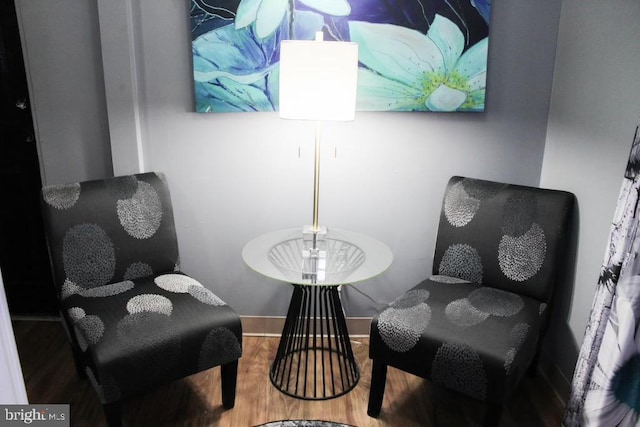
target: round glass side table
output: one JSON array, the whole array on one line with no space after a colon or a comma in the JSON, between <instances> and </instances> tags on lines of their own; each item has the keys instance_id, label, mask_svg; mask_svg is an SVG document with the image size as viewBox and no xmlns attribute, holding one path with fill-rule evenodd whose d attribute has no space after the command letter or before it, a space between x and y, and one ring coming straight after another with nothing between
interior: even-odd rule
<instances>
[{"instance_id":1,"label":"round glass side table","mask_svg":"<svg viewBox=\"0 0 640 427\"><path fill-rule=\"evenodd\" d=\"M250 268L267 277L292 284L294 288L278 349L270 370L270 378L275 387L284 393L293 397L312 400L324 400L341 396L355 387L360 377L359 371L351 346L339 292L339 287L373 278L386 270L393 260L392 251L383 243L365 235L331 228L324 239L322 258L309 264L307 248L301 229L297 228L271 232L258 237L246 244L242 252L243 259Z\"/></svg>"}]
</instances>

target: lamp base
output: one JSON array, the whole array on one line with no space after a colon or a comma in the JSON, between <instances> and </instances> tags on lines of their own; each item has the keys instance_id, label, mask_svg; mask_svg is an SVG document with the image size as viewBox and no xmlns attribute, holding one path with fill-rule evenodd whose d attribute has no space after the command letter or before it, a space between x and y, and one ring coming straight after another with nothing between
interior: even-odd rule
<instances>
[{"instance_id":1,"label":"lamp base","mask_svg":"<svg viewBox=\"0 0 640 427\"><path fill-rule=\"evenodd\" d=\"M321 281L325 280L327 263L326 240L328 231L327 227L321 226L316 229L312 226L303 226L303 233L302 269L302 275L303 279L309 279L313 281L317 280Z\"/></svg>"}]
</instances>

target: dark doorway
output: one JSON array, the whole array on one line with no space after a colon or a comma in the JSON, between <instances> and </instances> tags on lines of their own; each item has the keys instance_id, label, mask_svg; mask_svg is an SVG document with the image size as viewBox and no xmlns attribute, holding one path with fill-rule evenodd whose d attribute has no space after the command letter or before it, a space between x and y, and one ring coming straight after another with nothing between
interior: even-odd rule
<instances>
[{"instance_id":1,"label":"dark doorway","mask_svg":"<svg viewBox=\"0 0 640 427\"><path fill-rule=\"evenodd\" d=\"M41 186L40 171L18 25L13 0L0 0L0 181L2 200L0 207L0 262L10 313L28 315L54 315L57 311L57 307L40 213L39 193Z\"/></svg>"}]
</instances>

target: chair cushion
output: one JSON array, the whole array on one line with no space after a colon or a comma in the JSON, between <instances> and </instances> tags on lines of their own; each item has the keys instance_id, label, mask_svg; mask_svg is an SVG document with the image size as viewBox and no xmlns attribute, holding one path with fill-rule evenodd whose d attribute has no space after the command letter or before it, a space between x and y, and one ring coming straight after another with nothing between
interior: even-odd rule
<instances>
[{"instance_id":1,"label":"chair cushion","mask_svg":"<svg viewBox=\"0 0 640 427\"><path fill-rule=\"evenodd\" d=\"M103 402L110 402L145 390L158 384L168 382L222 364L238 359L241 355L241 324L238 316L226 303L191 277L183 274L170 272L133 280L129 280L87 289L78 287L67 289L61 302L61 311L69 320L81 350L85 356L89 374Z\"/></svg>"},{"instance_id":2,"label":"chair cushion","mask_svg":"<svg viewBox=\"0 0 640 427\"><path fill-rule=\"evenodd\" d=\"M179 253L170 195L165 176L160 173L146 173L99 180L49 186L42 189L43 219L45 226L56 286L88 289L113 283L147 276L179 268Z\"/></svg>"},{"instance_id":3,"label":"chair cushion","mask_svg":"<svg viewBox=\"0 0 640 427\"><path fill-rule=\"evenodd\" d=\"M436 275L422 282L402 295L371 321L370 356L383 363L431 380L435 383L481 400L500 401L503 394L514 388L533 358L540 333L540 320L547 316L547 305L533 298L481 285L454 277Z\"/></svg>"},{"instance_id":4,"label":"chair cushion","mask_svg":"<svg viewBox=\"0 0 640 427\"><path fill-rule=\"evenodd\" d=\"M566 264L565 251L570 229L569 224L575 197L569 192L506 184L463 177L452 177L448 183L443 202L434 257L433 274L453 276L549 302L555 285Z\"/></svg>"}]
</instances>

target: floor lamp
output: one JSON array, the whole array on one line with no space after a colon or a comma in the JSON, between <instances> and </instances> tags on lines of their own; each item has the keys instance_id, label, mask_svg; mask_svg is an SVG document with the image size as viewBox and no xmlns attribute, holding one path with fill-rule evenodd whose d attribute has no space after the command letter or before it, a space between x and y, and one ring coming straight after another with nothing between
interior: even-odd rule
<instances>
[{"instance_id":1,"label":"floor lamp","mask_svg":"<svg viewBox=\"0 0 640 427\"><path fill-rule=\"evenodd\" d=\"M317 32L315 41L285 40L281 42L280 57L280 74L279 93L280 117L284 119L311 120L316 121L313 204L313 225L303 227L303 238L305 245L303 252L303 273L316 275L325 268L326 254L323 246L327 231L326 227L319 225L319 197L321 126L322 121L354 121L356 100L358 65L358 44L351 42L323 41L323 32Z\"/></svg>"}]
</instances>

